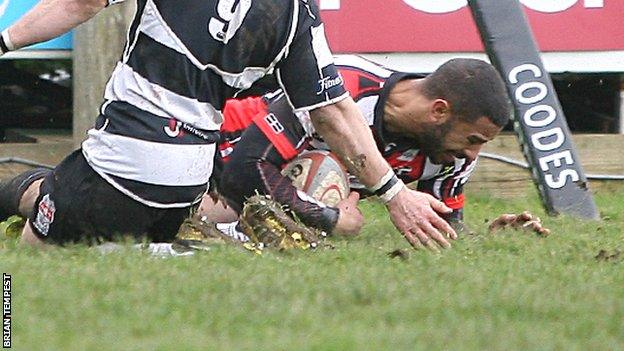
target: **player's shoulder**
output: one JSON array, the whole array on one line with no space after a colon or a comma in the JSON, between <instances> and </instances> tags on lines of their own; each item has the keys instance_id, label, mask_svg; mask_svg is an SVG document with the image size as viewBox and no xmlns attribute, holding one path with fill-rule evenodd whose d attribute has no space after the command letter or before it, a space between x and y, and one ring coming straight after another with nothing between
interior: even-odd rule
<instances>
[{"instance_id":1,"label":"player's shoulder","mask_svg":"<svg viewBox=\"0 0 624 351\"><path fill-rule=\"evenodd\" d=\"M349 55L334 55L334 63L336 67L340 70L348 70L359 71L363 73L367 73L381 78L388 78L394 71L385 67L380 64L367 59L361 56L348 54Z\"/></svg>"}]
</instances>

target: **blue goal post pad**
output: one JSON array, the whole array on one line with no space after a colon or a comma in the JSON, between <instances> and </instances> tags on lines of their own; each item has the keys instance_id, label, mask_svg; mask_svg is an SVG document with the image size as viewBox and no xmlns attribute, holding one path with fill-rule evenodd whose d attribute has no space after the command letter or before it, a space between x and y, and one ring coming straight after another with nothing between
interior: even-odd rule
<instances>
[{"instance_id":1,"label":"blue goal post pad","mask_svg":"<svg viewBox=\"0 0 624 351\"><path fill-rule=\"evenodd\" d=\"M550 77L543 64L532 32L527 21L519 0L468 0L470 8L490 60L503 77L515 111L514 128L519 138L522 150L529 163L531 172L547 212L552 215L563 213L586 219L599 219L599 214L588 186L588 182L575 149L565 117Z\"/></svg>"}]
</instances>

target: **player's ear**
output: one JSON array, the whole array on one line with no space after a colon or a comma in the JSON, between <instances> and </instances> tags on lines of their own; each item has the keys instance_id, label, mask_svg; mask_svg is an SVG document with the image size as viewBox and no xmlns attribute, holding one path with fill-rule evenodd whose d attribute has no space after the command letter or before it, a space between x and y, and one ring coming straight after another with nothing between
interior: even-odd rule
<instances>
[{"instance_id":1,"label":"player's ear","mask_svg":"<svg viewBox=\"0 0 624 351\"><path fill-rule=\"evenodd\" d=\"M431 115L434 120L435 124L441 124L445 122L450 118L451 114L451 110L450 105L448 101L443 99L435 99L431 105Z\"/></svg>"}]
</instances>

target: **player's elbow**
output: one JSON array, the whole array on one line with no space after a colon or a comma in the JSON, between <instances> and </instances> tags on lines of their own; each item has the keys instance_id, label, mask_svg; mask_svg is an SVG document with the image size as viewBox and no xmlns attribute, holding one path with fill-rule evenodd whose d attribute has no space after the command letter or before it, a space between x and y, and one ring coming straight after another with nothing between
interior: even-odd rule
<instances>
[{"instance_id":1,"label":"player's elbow","mask_svg":"<svg viewBox=\"0 0 624 351\"><path fill-rule=\"evenodd\" d=\"M337 120L341 115L340 109L335 106L335 104L322 107L310 111L310 118L314 126L317 130L321 130L325 129L330 128L335 124Z\"/></svg>"},{"instance_id":2,"label":"player's elbow","mask_svg":"<svg viewBox=\"0 0 624 351\"><path fill-rule=\"evenodd\" d=\"M310 118L316 130L323 134L323 132L330 132L338 130L343 126L349 123L347 119L352 115L348 112L353 108L357 109L353 100L349 97L336 103L324 106L310 111Z\"/></svg>"},{"instance_id":3,"label":"player's elbow","mask_svg":"<svg viewBox=\"0 0 624 351\"><path fill-rule=\"evenodd\" d=\"M93 17L107 5L107 0L66 0L66 9L68 13L71 13L85 19Z\"/></svg>"}]
</instances>

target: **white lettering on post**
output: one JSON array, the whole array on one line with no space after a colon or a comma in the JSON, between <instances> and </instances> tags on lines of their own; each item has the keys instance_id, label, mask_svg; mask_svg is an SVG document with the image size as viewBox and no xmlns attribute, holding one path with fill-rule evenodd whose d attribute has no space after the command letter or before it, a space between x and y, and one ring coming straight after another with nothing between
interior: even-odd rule
<instances>
[{"instance_id":1,"label":"white lettering on post","mask_svg":"<svg viewBox=\"0 0 624 351\"><path fill-rule=\"evenodd\" d=\"M558 148L562 145L565 140L564 134L561 128L557 127L555 128L549 129L535 133L531 137L532 144L540 151L550 151L554 150Z\"/></svg>"},{"instance_id":2,"label":"white lettering on post","mask_svg":"<svg viewBox=\"0 0 624 351\"><path fill-rule=\"evenodd\" d=\"M577 171L573 169L563 169L559 174L557 179L551 174L545 174L545 180L548 186L553 189L559 189L563 187L567 184L567 178L570 178L572 182L579 181L580 178Z\"/></svg>"},{"instance_id":3,"label":"white lettering on post","mask_svg":"<svg viewBox=\"0 0 624 351\"><path fill-rule=\"evenodd\" d=\"M555 109L551 106L547 105L538 105L530 108L525 112L523 120L528 126L533 127L543 127L548 125L554 121L556 117L556 113ZM538 119L534 118L541 113L546 113L546 117L542 119Z\"/></svg>"},{"instance_id":4,"label":"white lettering on post","mask_svg":"<svg viewBox=\"0 0 624 351\"><path fill-rule=\"evenodd\" d=\"M548 127L556 120L557 112L554 107L542 102L548 95L548 90L546 85L535 78L541 78L544 74L536 64L522 64L511 69L507 77L508 81L515 86L513 97L520 104L531 106L524 113L522 120L528 126L534 128L547 128L532 134L529 139L530 144L537 150L544 152L554 151L551 155L540 155L537 161L541 170L544 174L544 180L547 186L553 189L558 189L564 187L568 180L578 181L580 177L575 169L565 167L575 164L570 150L557 150L564 144L566 136L562 128L554 126Z\"/></svg>"}]
</instances>

